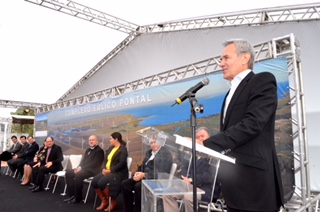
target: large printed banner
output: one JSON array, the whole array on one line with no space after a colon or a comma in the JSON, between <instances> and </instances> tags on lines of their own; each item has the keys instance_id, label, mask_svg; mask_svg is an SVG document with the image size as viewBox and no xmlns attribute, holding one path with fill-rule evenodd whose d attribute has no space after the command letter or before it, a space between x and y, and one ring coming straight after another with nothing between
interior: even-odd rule
<instances>
[{"instance_id":1,"label":"large printed banner","mask_svg":"<svg viewBox=\"0 0 320 212\"><path fill-rule=\"evenodd\" d=\"M133 170L143 157L141 137L135 132L148 126L152 126L171 135L176 134L191 137L190 117L191 106L188 99L180 105L174 105L175 99L181 95L187 90L199 82L205 77L209 79L210 83L197 92L196 97L199 104L203 105L204 109L204 113L197 113L197 126L207 126L214 133L219 132L219 121L221 106L225 95L229 88L227 81L223 79L222 73L220 72L203 76L133 92L112 98L107 98L99 101L57 110L42 114L36 115L36 137L38 142L45 139L46 136L53 136L58 144L63 148L64 154L76 154L83 153L86 148L88 148L87 140L90 135L94 134L98 136L102 148L106 149L109 145L109 137L112 132L117 131L121 133L126 141L129 152L129 156L133 157ZM282 172L283 182L286 199L290 199L294 189L293 157L292 153L293 149L293 142L291 136L292 132L291 115L289 87L289 80L287 62L287 58L278 58L255 64L254 72L257 73L264 71L270 72L274 74L277 80L278 88L278 107L276 123L276 146Z\"/></svg>"}]
</instances>

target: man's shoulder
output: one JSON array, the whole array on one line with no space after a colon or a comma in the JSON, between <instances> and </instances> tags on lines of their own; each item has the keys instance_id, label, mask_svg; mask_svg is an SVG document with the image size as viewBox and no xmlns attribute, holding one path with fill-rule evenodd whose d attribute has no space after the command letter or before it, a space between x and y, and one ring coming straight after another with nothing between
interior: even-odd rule
<instances>
[{"instance_id":1,"label":"man's shoulder","mask_svg":"<svg viewBox=\"0 0 320 212\"><path fill-rule=\"evenodd\" d=\"M158 153L160 154L158 155L164 155L164 158L169 159L171 159L172 156L169 150L165 147L161 147L161 148Z\"/></svg>"},{"instance_id":2,"label":"man's shoulder","mask_svg":"<svg viewBox=\"0 0 320 212\"><path fill-rule=\"evenodd\" d=\"M270 72L261 72L256 74L255 73L254 78L269 79L272 78L270 79L275 79L275 76Z\"/></svg>"},{"instance_id":3,"label":"man's shoulder","mask_svg":"<svg viewBox=\"0 0 320 212\"><path fill-rule=\"evenodd\" d=\"M52 149L57 149L58 151L58 149L62 150L61 146L60 146L56 144L55 143L52 147Z\"/></svg>"},{"instance_id":4,"label":"man's shoulder","mask_svg":"<svg viewBox=\"0 0 320 212\"><path fill-rule=\"evenodd\" d=\"M104 154L104 151L99 145L95 147L92 149L92 151L97 152L103 152ZM85 151L87 152L91 150L91 148L89 148Z\"/></svg>"}]
</instances>

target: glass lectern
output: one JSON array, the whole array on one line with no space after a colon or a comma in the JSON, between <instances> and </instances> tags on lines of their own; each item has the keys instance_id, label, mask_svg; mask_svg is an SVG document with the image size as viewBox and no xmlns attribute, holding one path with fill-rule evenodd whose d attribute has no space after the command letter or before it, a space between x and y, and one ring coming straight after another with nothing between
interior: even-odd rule
<instances>
[{"instance_id":1,"label":"glass lectern","mask_svg":"<svg viewBox=\"0 0 320 212\"><path fill-rule=\"evenodd\" d=\"M167 195L177 195L181 196L186 195L193 195L193 184L189 184L182 180L182 176L192 179L197 173L193 173L194 171L192 164L192 140L176 135L172 136L167 133L158 130L152 127L149 127L136 132L142 137L143 145L147 149L143 152L148 151L149 146L151 140L156 141L163 148L165 148L169 151L172 158L171 170L163 172L158 170L157 160L155 160L153 166L154 178L147 178L142 181L142 191L141 204L143 212L154 212L161 211L162 202L162 198ZM197 195L202 194L202 198L205 194L210 200L212 200L215 183L220 162L221 159L235 164L235 160L212 150L198 144L196 144L196 153L197 161L203 160L208 163L206 170L208 180L210 180L210 184L204 189L200 189L201 185L197 184L196 191ZM195 166L198 167L198 162ZM205 173L198 173L203 175Z\"/></svg>"}]
</instances>

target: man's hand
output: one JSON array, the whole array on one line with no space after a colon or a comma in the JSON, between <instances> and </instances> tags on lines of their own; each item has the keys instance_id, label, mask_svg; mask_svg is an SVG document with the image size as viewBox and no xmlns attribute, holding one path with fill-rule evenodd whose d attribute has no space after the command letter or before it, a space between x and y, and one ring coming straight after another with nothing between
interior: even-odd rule
<instances>
[{"instance_id":1,"label":"man's hand","mask_svg":"<svg viewBox=\"0 0 320 212\"><path fill-rule=\"evenodd\" d=\"M18 155L16 154L11 158L15 160L18 158Z\"/></svg>"},{"instance_id":2,"label":"man's hand","mask_svg":"<svg viewBox=\"0 0 320 212\"><path fill-rule=\"evenodd\" d=\"M41 163L39 162L33 166L33 168L38 167L40 167Z\"/></svg>"},{"instance_id":3,"label":"man's hand","mask_svg":"<svg viewBox=\"0 0 320 212\"><path fill-rule=\"evenodd\" d=\"M45 166L46 168L50 168L51 167L53 163L51 162L47 162Z\"/></svg>"},{"instance_id":4,"label":"man's hand","mask_svg":"<svg viewBox=\"0 0 320 212\"><path fill-rule=\"evenodd\" d=\"M141 181L145 176L145 173L141 172L136 172L133 177L133 180L137 182L137 181Z\"/></svg>"},{"instance_id":5,"label":"man's hand","mask_svg":"<svg viewBox=\"0 0 320 212\"><path fill-rule=\"evenodd\" d=\"M76 174L80 172L81 171L81 167L78 167L74 169L74 173Z\"/></svg>"},{"instance_id":6,"label":"man's hand","mask_svg":"<svg viewBox=\"0 0 320 212\"><path fill-rule=\"evenodd\" d=\"M182 174L181 176L183 181L189 184L193 183L192 182L192 178L188 178L183 176Z\"/></svg>"}]
</instances>

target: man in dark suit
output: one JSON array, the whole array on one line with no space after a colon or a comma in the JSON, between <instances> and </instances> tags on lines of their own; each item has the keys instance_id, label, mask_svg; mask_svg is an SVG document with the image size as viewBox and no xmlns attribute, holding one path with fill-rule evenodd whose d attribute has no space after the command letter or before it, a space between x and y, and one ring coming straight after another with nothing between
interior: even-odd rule
<instances>
[{"instance_id":1,"label":"man in dark suit","mask_svg":"<svg viewBox=\"0 0 320 212\"><path fill-rule=\"evenodd\" d=\"M16 163L10 164L12 170L18 170L18 174L20 174L20 176L23 176L23 172L24 166L27 162L32 161L36 153L39 149L39 145L35 142L34 137L29 135L27 140L29 145L26 151L25 151L20 154L16 154L18 155L14 156L17 160L16 159Z\"/></svg>"},{"instance_id":2,"label":"man in dark suit","mask_svg":"<svg viewBox=\"0 0 320 212\"><path fill-rule=\"evenodd\" d=\"M129 212L133 211L137 212L141 212L141 181L144 179L157 179L159 173L162 172L169 173L172 165L172 156L170 152L163 146L161 147L154 139L149 142L151 149L146 152L145 157L143 161L141 166L139 166L137 171L132 178L122 181L122 190L124 201L124 211ZM135 203L133 207L133 205L133 199Z\"/></svg>"},{"instance_id":3,"label":"man in dark suit","mask_svg":"<svg viewBox=\"0 0 320 212\"><path fill-rule=\"evenodd\" d=\"M99 145L99 142L97 136L91 135L88 140L89 146L90 146L86 151L78 167L74 169L68 170L67 171L65 176L67 185L67 190L69 197L63 201L73 204L81 202L82 200L83 181L88 178L94 176L100 172L102 164L104 160L104 152Z\"/></svg>"},{"instance_id":4,"label":"man in dark suit","mask_svg":"<svg viewBox=\"0 0 320 212\"><path fill-rule=\"evenodd\" d=\"M34 185L28 188L30 190L33 192L37 192L42 190L43 182L45 178L45 174L51 173L55 173L63 169L62 165L63 157L62 148L54 143L54 138L52 137L47 137L46 139L46 143L47 147L45 155L46 155L46 159L43 165L39 161L34 167L32 173L34 180Z\"/></svg>"},{"instance_id":5,"label":"man in dark suit","mask_svg":"<svg viewBox=\"0 0 320 212\"><path fill-rule=\"evenodd\" d=\"M183 152L181 156L182 170L181 172L183 181L188 184L194 184L192 179L196 178L197 183L196 187L206 192L202 195L197 195L197 200L200 201L211 202L211 201L215 202L219 197L221 189L220 187L220 183L216 181L216 185L214 189L214 195L212 200L211 197L213 187L214 179L213 177L215 173L215 167L209 164L209 158L200 157L198 156L196 160L197 173L194 175L193 168L191 158L185 158L185 153ZM182 194L180 195L163 195L163 204L165 212L179 211L178 204L177 200L182 200L183 198L184 210L186 212L193 212L193 194ZM196 131L196 142L203 146L203 141L210 137L210 132L208 128L204 127L199 127Z\"/></svg>"},{"instance_id":6,"label":"man in dark suit","mask_svg":"<svg viewBox=\"0 0 320 212\"><path fill-rule=\"evenodd\" d=\"M9 149L1 153L0 154L0 171L1 169L1 161L7 161L11 159L12 159L13 155L15 155L20 150L22 146L20 142L18 142L17 136L13 135L11 138L11 139L13 143Z\"/></svg>"},{"instance_id":7,"label":"man in dark suit","mask_svg":"<svg viewBox=\"0 0 320 212\"><path fill-rule=\"evenodd\" d=\"M221 113L220 133L216 134L212 136L204 142L205 146L236 159L236 164L232 164L227 162L221 162L218 178L222 185L222 193L226 202L228 212L239 211L278 211L280 207L284 204L280 171L276 153L274 137L275 117L277 106L277 85L275 77L270 73L265 72L257 74L252 73L255 55L253 47L246 40L231 40L224 43L225 48L221 57L221 66L225 80L230 81L231 87L224 101Z\"/></svg>"},{"instance_id":8,"label":"man in dark suit","mask_svg":"<svg viewBox=\"0 0 320 212\"><path fill-rule=\"evenodd\" d=\"M27 151L30 145L27 141L26 138L26 136L22 135L24 136L20 136L20 142L22 146L20 150L14 155L13 155L12 159L8 160L8 162L7 162L10 169L14 174L17 168L17 164L23 161L23 159L19 157L27 152ZM17 174L13 176L14 178L18 176L18 172Z\"/></svg>"}]
</instances>

